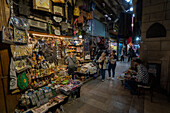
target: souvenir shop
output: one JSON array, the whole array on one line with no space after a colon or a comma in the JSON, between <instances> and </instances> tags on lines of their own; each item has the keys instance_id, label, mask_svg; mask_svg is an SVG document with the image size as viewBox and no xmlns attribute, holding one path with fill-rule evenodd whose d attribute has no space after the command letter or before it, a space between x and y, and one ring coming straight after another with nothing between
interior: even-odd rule
<instances>
[{"instance_id":1,"label":"souvenir shop","mask_svg":"<svg viewBox=\"0 0 170 113\"><path fill-rule=\"evenodd\" d=\"M93 63L91 59L89 41L89 36L88 31L89 27L89 23L93 18L92 14L94 9L93 7L94 3L89 1L86 3L76 2L76 0L11 0L5 4L10 8L10 16L8 26L2 26L2 35L0 45L1 49L0 62L0 71L2 75L3 101L3 108L4 112L28 113L32 113L53 112L58 113L64 110L62 105L68 102L70 102L74 99L80 97L80 90L83 83L92 78L97 76L97 71L96 64ZM72 75L68 75L67 69L66 58L71 54L69 53L74 53L77 59L74 80L72 79ZM12 105L9 103L13 103Z\"/></svg>"}]
</instances>

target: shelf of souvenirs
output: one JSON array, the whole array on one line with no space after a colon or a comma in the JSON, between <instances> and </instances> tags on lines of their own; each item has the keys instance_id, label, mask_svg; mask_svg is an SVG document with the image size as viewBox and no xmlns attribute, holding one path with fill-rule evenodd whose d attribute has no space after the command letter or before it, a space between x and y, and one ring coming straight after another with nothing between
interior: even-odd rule
<instances>
[{"instance_id":1,"label":"shelf of souvenirs","mask_svg":"<svg viewBox=\"0 0 170 113\"><path fill-rule=\"evenodd\" d=\"M28 111L35 113L44 112L48 111L48 109L57 105L60 104L65 101L66 103L65 99L72 93L68 93L71 91L76 89L74 88L78 88L82 86L82 83L78 81L74 80L76 81L69 80L67 84L58 85L50 84L47 85L41 88L38 88L38 90L30 89L25 92L20 100L21 106L26 106L23 108L27 108L25 112L24 109L20 108L20 110L16 109L17 111L21 111L25 113L30 112ZM62 91L62 95L61 93Z\"/></svg>"},{"instance_id":2,"label":"shelf of souvenirs","mask_svg":"<svg viewBox=\"0 0 170 113\"><path fill-rule=\"evenodd\" d=\"M50 34L38 32L32 31L28 31L29 34L33 36L41 37L45 37L50 38L48 37L55 38L62 38L60 39L64 38L62 39L67 38L71 39L73 37L71 36L65 36L61 35L57 36L54 34Z\"/></svg>"},{"instance_id":3,"label":"shelf of souvenirs","mask_svg":"<svg viewBox=\"0 0 170 113\"><path fill-rule=\"evenodd\" d=\"M69 45L67 46L71 46L80 47L84 45Z\"/></svg>"},{"instance_id":4,"label":"shelf of souvenirs","mask_svg":"<svg viewBox=\"0 0 170 113\"><path fill-rule=\"evenodd\" d=\"M83 53L83 50L82 52L72 51L73 54L74 53ZM71 53L72 52L67 52L67 53Z\"/></svg>"},{"instance_id":5,"label":"shelf of souvenirs","mask_svg":"<svg viewBox=\"0 0 170 113\"><path fill-rule=\"evenodd\" d=\"M41 79L46 77L50 77L50 76L54 75L54 72L50 72L52 73L46 74L35 75L31 77L32 80Z\"/></svg>"},{"instance_id":6,"label":"shelf of souvenirs","mask_svg":"<svg viewBox=\"0 0 170 113\"><path fill-rule=\"evenodd\" d=\"M33 112L34 113L41 113L39 112L43 113L47 112L49 109L63 102L64 102L64 100L69 96L66 96L62 94L58 94L58 95L50 99L48 103L47 101L47 103L42 105L38 107L38 106L31 108L25 111L23 110L18 110L18 112L23 111L23 113Z\"/></svg>"}]
</instances>

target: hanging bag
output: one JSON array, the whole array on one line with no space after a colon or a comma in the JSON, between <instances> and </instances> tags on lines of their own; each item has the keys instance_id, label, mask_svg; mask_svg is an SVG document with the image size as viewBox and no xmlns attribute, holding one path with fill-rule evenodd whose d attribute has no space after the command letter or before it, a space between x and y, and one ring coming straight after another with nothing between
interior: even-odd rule
<instances>
[{"instance_id":1,"label":"hanging bag","mask_svg":"<svg viewBox=\"0 0 170 113\"><path fill-rule=\"evenodd\" d=\"M87 13L87 15L86 19L88 20L92 20L93 18L93 14L92 13L94 12L90 11L92 12Z\"/></svg>"},{"instance_id":2,"label":"hanging bag","mask_svg":"<svg viewBox=\"0 0 170 113\"><path fill-rule=\"evenodd\" d=\"M55 3L65 3L65 1L63 0L51 0Z\"/></svg>"},{"instance_id":3,"label":"hanging bag","mask_svg":"<svg viewBox=\"0 0 170 113\"><path fill-rule=\"evenodd\" d=\"M7 27L3 26L2 27L2 42L5 43L12 44L13 42L13 30Z\"/></svg>"},{"instance_id":4,"label":"hanging bag","mask_svg":"<svg viewBox=\"0 0 170 113\"><path fill-rule=\"evenodd\" d=\"M83 13L82 12L78 18L78 23L83 23L84 21Z\"/></svg>"},{"instance_id":5,"label":"hanging bag","mask_svg":"<svg viewBox=\"0 0 170 113\"><path fill-rule=\"evenodd\" d=\"M28 37L26 31L20 30L14 27L14 43L25 44L29 43L28 42Z\"/></svg>"},{"instance_id":6,"label":"hanging bag","mask_svg":"<svg viewBox=\"0 0 170 113\"><path fill-rule=\"evenodd\" d=\"M74 9L74 16L79 16L80 12L80 10L78 6L75 6Z\"/></svg>"},{"instance_id":7,"label":"hanging bag","mask_svg":"<svg viewBox=\"0 0 170 113\"><path fill-rule=\"evenodd\" d=\"M64 16L63 12L63 8L59 6L53 6L53 13L60 16Z\"/></svg>"}]
</instances>

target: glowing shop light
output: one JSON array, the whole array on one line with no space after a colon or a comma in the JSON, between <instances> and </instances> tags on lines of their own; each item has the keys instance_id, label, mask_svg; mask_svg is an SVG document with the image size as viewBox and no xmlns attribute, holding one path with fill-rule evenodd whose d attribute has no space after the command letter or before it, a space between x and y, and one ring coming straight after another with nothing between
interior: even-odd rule
<instances>
[{"instance_id":1,"label":"glowing shop light","mask_svg":"<svg viewBox=\"0 0 170 113\"><path fill-rule=\"evenodd\" d=\"M138 37L137 36L136 41L139 41L141 39Z\"/></svg>"},{"instance_id":2,"label":"glowing shop light","mask_svg":"<svg viewBox=\"0 0 170 113\"><path fill-rule=\"evenodd\" d=\"M131 1L129 0L124 0L129 3Z\"/></svg>"},{"instance_id":3,"label":"glowing shop light","mask_svg":"<svg viewBox=\"0 0 170 113\"><path fill-rule=\"evenodd\" d=\"M79 38L82 38L82 35L79 35Z\"/></svg>"},{"instance_id":4,"label":"glowing shop light","mask_svg":"<svg viewBox=\"0 0 170 113\"><path fill-rule=\"evenodd\" d=\"M133 7L132 8L131 6L130 11L133 11Z\"/></svg>"}]
</instances>

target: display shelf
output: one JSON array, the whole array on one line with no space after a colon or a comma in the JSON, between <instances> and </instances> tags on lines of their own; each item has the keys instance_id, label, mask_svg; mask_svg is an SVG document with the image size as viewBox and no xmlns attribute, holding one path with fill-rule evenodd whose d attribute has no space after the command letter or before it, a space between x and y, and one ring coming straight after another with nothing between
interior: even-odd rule
<instances>
[{"instance_id":1,"label":"display shelf","mask_svg":"<svg viewBox=\"0 0 170 113\"><path fill-rule=\"evenodd\" d=\"M34 91L35 90L39 88L41 88L48 85L49 84L45 84L37 87L33 87Z\"/></svg>"},{"instance_id":2,"label":"display shelf","mask_svg":"<svg viewBox=\"0 0 170 113\"><path fill-rule=\"evenodd\" d=\"M42 78L49 77L55 74L53 73L49 74L49 75L36 78L36 77L33 79L31 80L41 79Z\"/></svg>"},{"instance_id":3,"label":"display shelf","mask_svg":"<svg viewBox=\"0 0 170 113\"><path fill-rule=\"evenodd\" d=\"M69 49L76 49L76 47L72 48L66 48Z\"/></svg>"},{"instance_id":4,"label":"display shelf","mask_svg":"<svg viewBox=\"0 0 170 113\"><path fill-rule=\"evenodd\" d=\"M15 72L20 73L24 71L31 68L31 66L28 66L24 68L17 71Z\"/></svg>"},{"instance_id":5,"label":"display shelf","mask_svg":"<svg viewBox=\"0 0 170 113\"><path fill-rule=\"evenodd\" d=\"M84 45L69 45L67 46L71 46L80 47Z\"/></svg>"},{"instance_id":6,"label":"display shelf","mask_svg":"<svg viewBox=\"0 0 170 113\"><path fill-rule=\"evenodd\" d=\"M82 52L72 52L73 53L84 53ZM67 53L71 53L71 52L67 52Z\"/></svg>"},{"instance_id":7,"label":"display shelf","mask_svg":"<svg viewBox=\"0 0 170 113\"><path fill-rule=\"evenodd\" d=\"M48 106L48 104L50 104L50 101L46 103L45 104L40 106L41 107L36 107L29 109L28 110L23 112L23 113L34 112L32 113L37 113L36 110L37 109L41 109L42 107L45 108L42 112L41 110L41 113L45 113L46 112L51 108L62 103L63 101L64 103L64 100L69 96L65 96L62 101L58 102L53 102L52 104ZM55 98L61 94L59 94L51 99L50 100L51 100L54 98Z\"/></svg>"}]
</instances>

